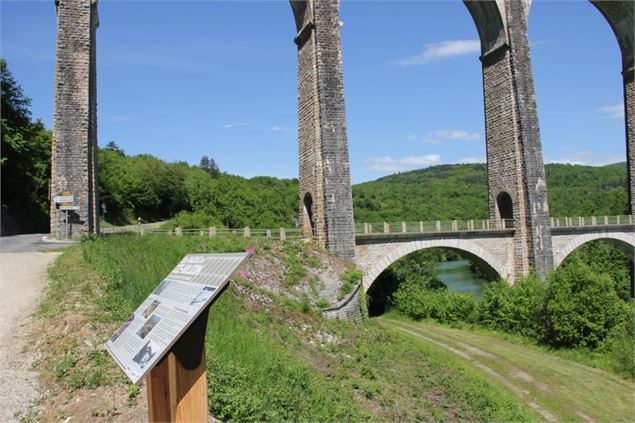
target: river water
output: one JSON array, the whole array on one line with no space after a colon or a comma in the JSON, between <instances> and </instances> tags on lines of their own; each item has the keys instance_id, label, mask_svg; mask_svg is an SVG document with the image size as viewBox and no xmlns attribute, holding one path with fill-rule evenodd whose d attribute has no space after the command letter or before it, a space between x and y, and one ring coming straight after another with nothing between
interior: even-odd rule
<instances>
[{"instance_id":1,"label":"river water","mask_svg":"<svg viewBox=\"0 0 635 423\"><path fill-rule=\"evenodd\" d=\"M454 292L472 293L477 299L480 295L488 282L470 269L470 263L468 260L445 261L436 266L437 274L437 278L447 286L449 292Z\"/></svg>"}]
</instances>

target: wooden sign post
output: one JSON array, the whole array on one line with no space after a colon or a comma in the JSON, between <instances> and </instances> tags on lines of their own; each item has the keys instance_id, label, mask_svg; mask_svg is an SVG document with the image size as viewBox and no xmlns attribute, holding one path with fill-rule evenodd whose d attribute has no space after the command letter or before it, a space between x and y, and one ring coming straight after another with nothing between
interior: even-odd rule
<instances>
[{"instance_id":1,"label":"wooden sign post","mask_svg":"<svg viewBox=\"0 0 635 423\"><path fill-rule=\"evenodd\" d=\"M204 342L209 310L209 306L188 329L170 351L151 371L147 379L148 417L149 422L209 422L207 391L205 354Z\"/></svg>"}]
</instances>

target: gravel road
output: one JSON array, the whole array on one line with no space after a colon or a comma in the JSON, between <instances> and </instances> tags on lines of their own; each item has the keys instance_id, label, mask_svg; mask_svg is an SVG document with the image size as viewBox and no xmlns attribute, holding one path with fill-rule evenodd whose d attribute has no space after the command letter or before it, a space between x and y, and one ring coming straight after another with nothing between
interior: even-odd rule
<instances>
[{"instance_id":1,"label":"gravel road","mask_svg":"<svg viewBox=\"0 0 635 423\"><path fill-rule=\"evenodd\" d=\"M36 351L29 351L25 343L25 329L41 295L46 279L46 269L60 253L26 252L4 252L15 248L16 242L5 243L6 237L1 242L3 247L11 245L11 249L2 248L0 255L0 294L2 310L2 319L0 319L0 422L18 421L18 413L24 413L37 397L36 382L37 374L29 368L36 355Z\"/></svg>"}]
</instances>

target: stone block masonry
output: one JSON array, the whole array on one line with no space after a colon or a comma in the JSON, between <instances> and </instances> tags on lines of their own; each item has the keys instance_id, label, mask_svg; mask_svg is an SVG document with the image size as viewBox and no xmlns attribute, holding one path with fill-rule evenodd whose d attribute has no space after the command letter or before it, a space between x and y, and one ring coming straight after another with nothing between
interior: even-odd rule
<instances>
[{"instance_id":1,"label":"stone block masonry","mask_svg":"<svg viewBox=\"0 0 635 423\"><path fill-rule=\"evenodd\" d=\"M626 139L627 163L630 214L635 216L635 84L634 80L635 66L635 2L631 0L591 0L591 2L606 19L615 35L621 52L622 64L622 72L624 88L624 96Z\"/></svg>"},{"instance_id":2,"label":"stone block masonry","mask_svg":"<svg viewBox=\"0 0 635 423\"><path fill-rule=\"evenodd\" d=\"M300 187L299 204L302 218L301 223L304 236L316 238L318 244L343 259L353 259L355 252L354 225L344 97L339 11L339 0L322 0L318 1L292 1L298 34L295 39L298 49L298 76Z\"/></svg>"},{"instance_id":3,"label":"stone block masonry","mask_svg":"<svg viewBox=\"0 0 635 423\"><path fill-rule=\"evenodd\" d=\"M492 14L482 15L477 9L471 11L480 34L494 34L496 38L482 40L483 84L484 88L490 218L496 219L513 217L515 224L514 247L515 263L514 275L527 275L533 268L542 278L553 267L546 185L543 162L527 32L527 6L524 2L507 0L499 11L499 19L493 19ZM511 200L512 216L505 216L498 199L506 194ZM482 28L495 26L496 30Z\"/></svg>"},{"instance_id":4,"label":"stone block masonry","mask_svg":"<svg viewBox=\"0 0 635 423\"><path fill-rule=\"evenodd\" d=\"M96 0L59 0L55 2L57 10L57 34L54 105L54 119L51 172L51 191L53 195L63 192L70 192L74 197L74 204L80 207L79 211L69 213L72 231L71 235L76 237L86 233L99 232L97 176L96 55L96 30L99 25ZM51 202L50 230L52 235L63 236L63 213L59 211L56 204Z\"/></svg>"}]
</instances>

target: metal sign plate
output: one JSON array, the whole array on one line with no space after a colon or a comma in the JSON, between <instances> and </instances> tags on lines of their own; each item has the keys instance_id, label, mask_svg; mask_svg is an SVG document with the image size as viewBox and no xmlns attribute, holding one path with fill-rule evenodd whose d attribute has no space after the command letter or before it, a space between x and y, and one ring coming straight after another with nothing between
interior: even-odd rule
<instances>
[{"instance_id":1,"label":"metal sign plate","mask_svg":"<svg viewBox=\"0 0 635 423\"><path fill-rule=\"evenodd\" d=\"M64 211L79 210L80 208L80 206L76 205L62 205L61 207L60 205L60 210Z\"/></svg>"},{"instance_id":2,"label":"metal sign plate","mask_svg":"<svg viewBox=\"0 0 635 423\"><path fill-rule=\"evenodd\" d=\"M213 301L228 283L230 277L249 255L248 253L231 253L227 254L188 254L155 289L111 338L105 345L107 350L131 381L137 385L172 347L196 319Z\"/></svg>"},{"instance_id":3,"label":"metal sign plate","mask_svg":"<svg viewBox=\"0 0 635 423\"><path fill-rule=\"evenodd\" d=\"M71 195L58 195L53 198L53 201L56 203L74 202L74 197Z\"/></svg>"}]
</instances>

